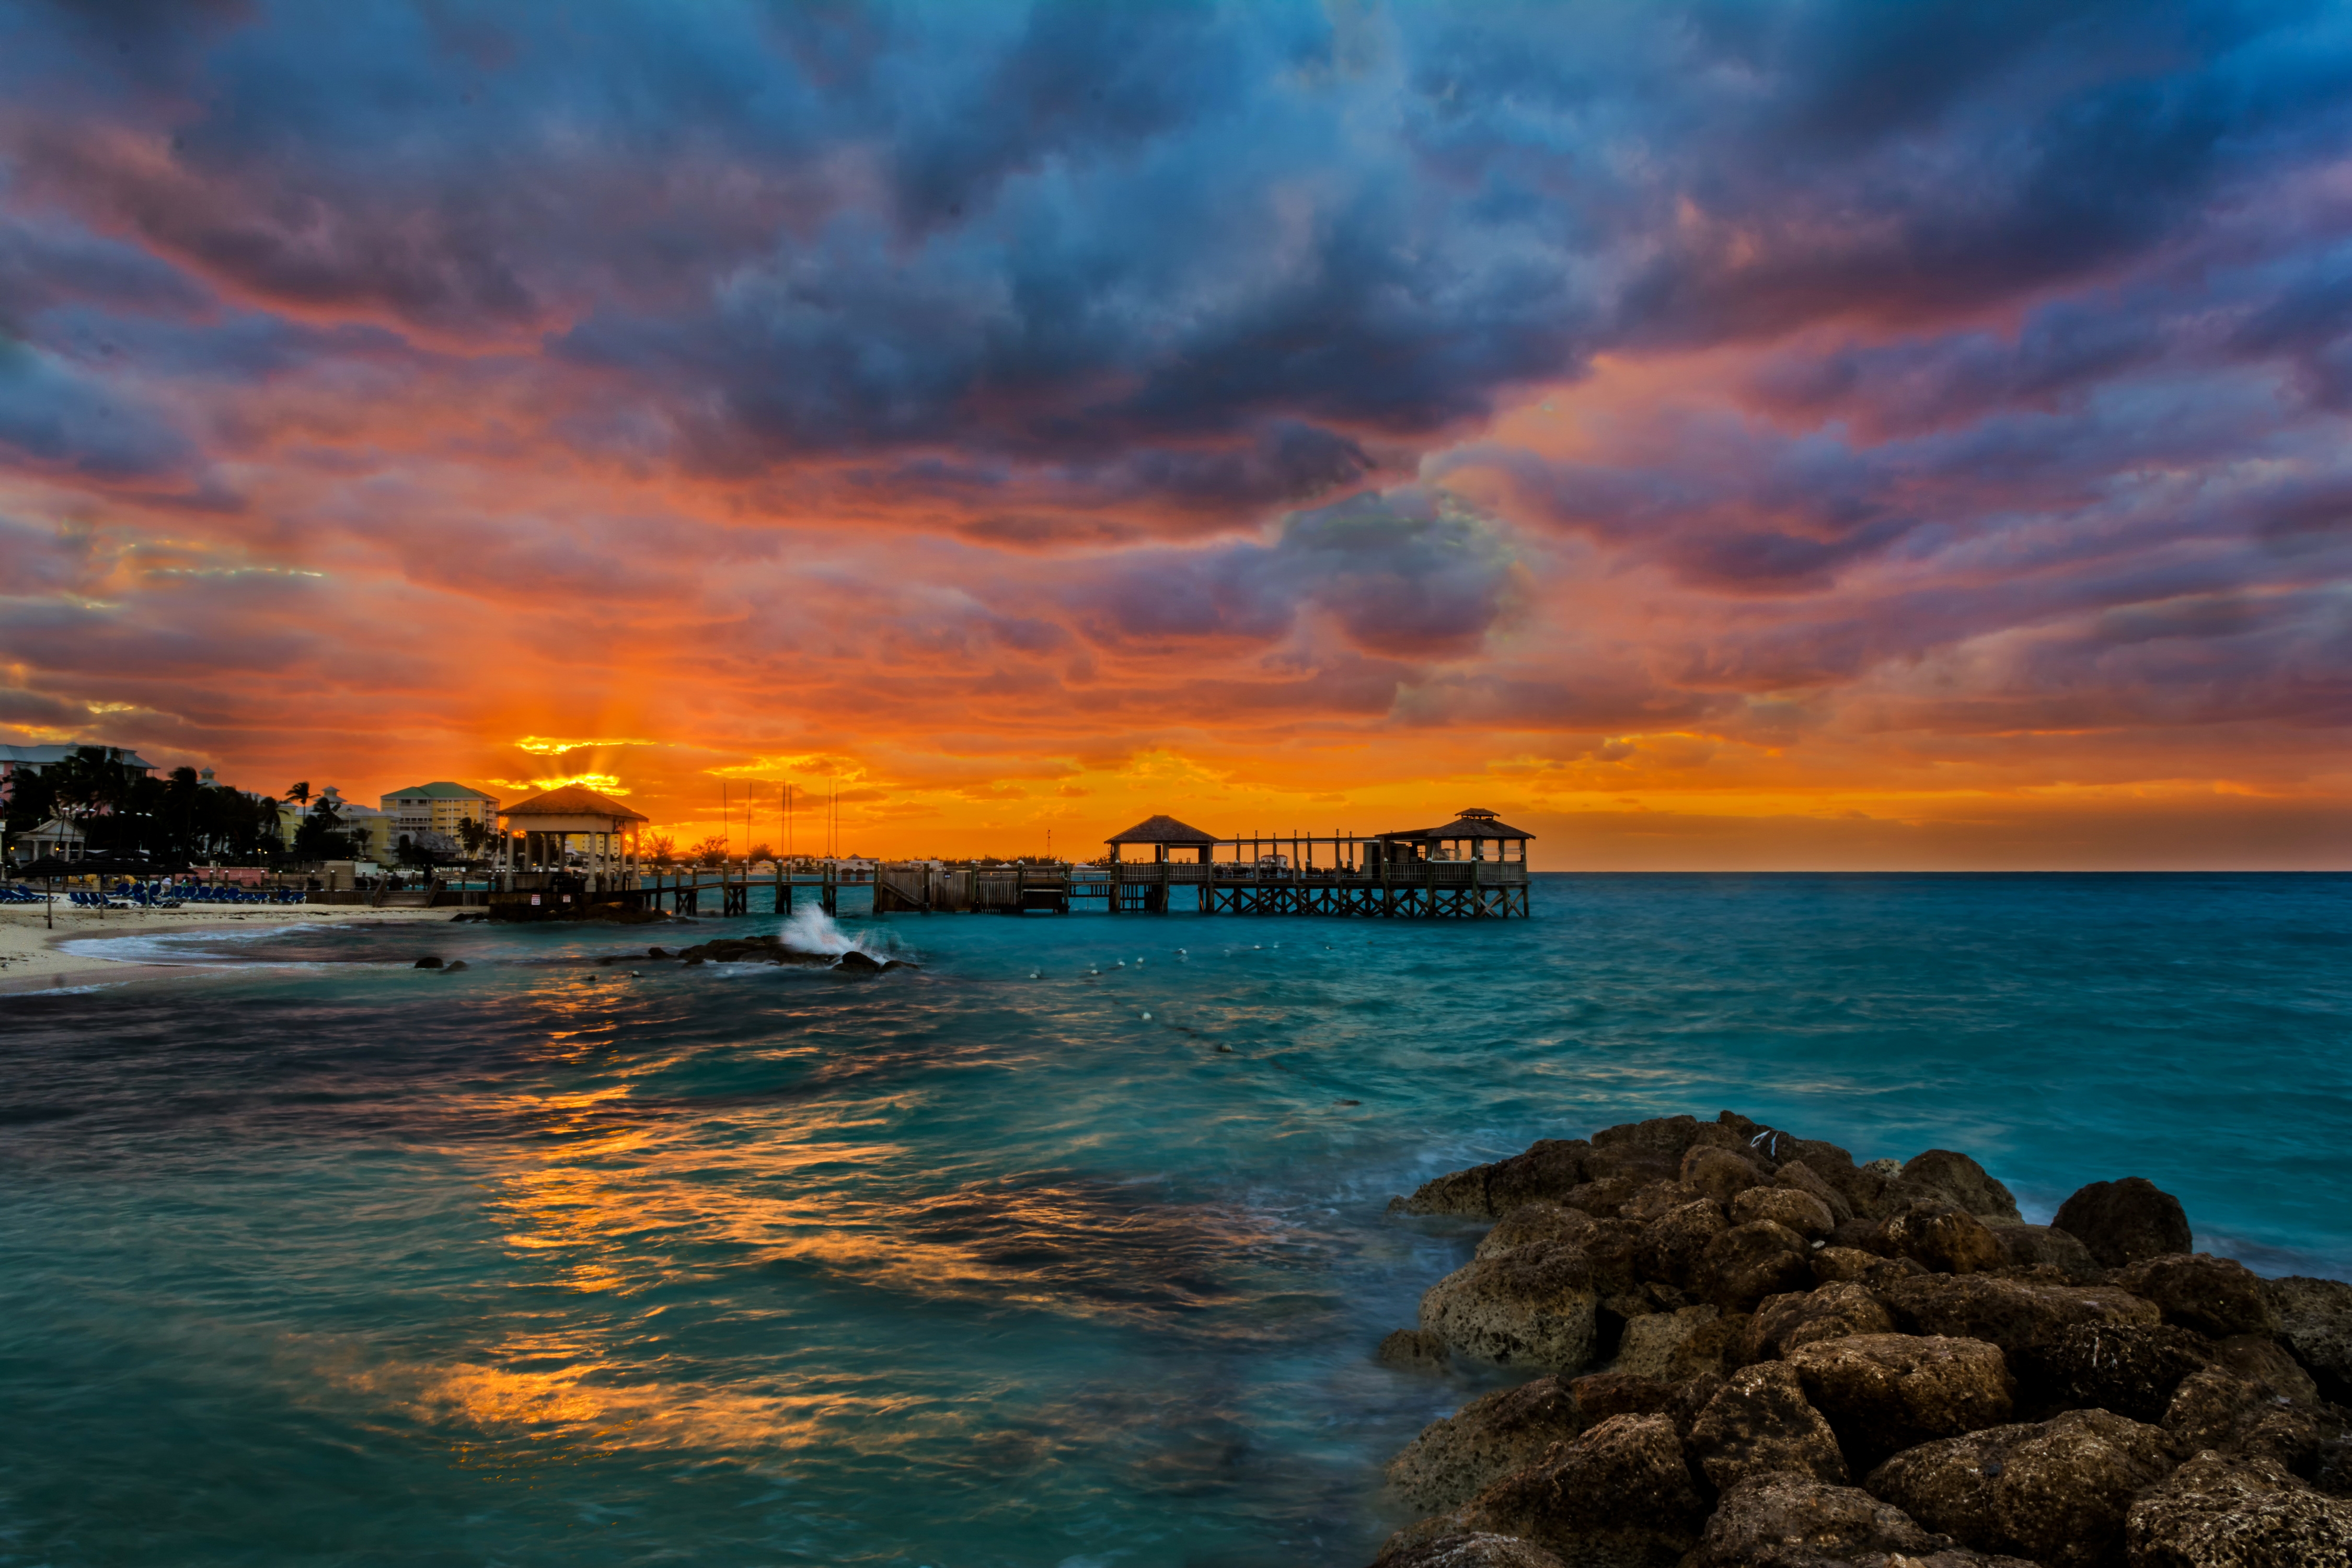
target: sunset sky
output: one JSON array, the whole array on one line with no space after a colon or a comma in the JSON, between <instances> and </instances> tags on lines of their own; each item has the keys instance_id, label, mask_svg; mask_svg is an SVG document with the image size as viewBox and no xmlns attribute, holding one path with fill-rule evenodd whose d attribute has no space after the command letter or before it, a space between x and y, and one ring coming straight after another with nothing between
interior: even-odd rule
<instances>
[{"instance_id":1,"label":"sunset sky","mask_svg":"<svg viewBox=\"0 0 2352 1568\"><path fill-rule=\"evenodd\" d=\"M1223 833L1411 827L1479 805L1536 832L1539 868L2352 867L2352 15L2308 5L1832 4L729 4L0 2L0 742L103 740L261 789L334 784L351 797L447 777L504 795L585 777L689 838L717 830L723 785L774 841L779 786L842 790L846 849L918 854L1081 850L1154 810Z\"/></svg>"}]
</instances>

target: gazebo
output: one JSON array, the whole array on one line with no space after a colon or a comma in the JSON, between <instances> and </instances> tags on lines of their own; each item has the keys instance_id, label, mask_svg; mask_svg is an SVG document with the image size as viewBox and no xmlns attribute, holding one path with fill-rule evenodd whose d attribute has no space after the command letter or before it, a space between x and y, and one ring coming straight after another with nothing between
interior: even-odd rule
<instances>
[{"instance_id":1,"label":"gazebo","mask_svg":"<svg viewBox=\"0 0 2352 1568\"><path fill-rule=\"evenodd\" d=\"M1462 860L1486 860L1488 845L1493 847L1492 859L1499 863L1515 858L1508 852L1513 843L1517 846L1517 860L1524 867L1531 834L1502 823L1493 811L1476 807L1462 809L1453 822L1434 827L1397 831L1377 835L1374 841L1391 847L1389 853L1391 859Z\"/></svg>"},{"instance_id":2,"label":"gazebo","mask_svg":"<svg viewBox=\"0 0 2352 1568\"><path fill-rule=\"evenodd\" d=\"M1171 859L1170 848L1196 848L1198 860L1203 864L1211 862L1213 847L1219 842L1214 836L1164 815L1155 815L1107 840L1113 860L1121 859L1121 847L1129 845L1152 847L1154 862L1166 863Z\"/></svg>"},{"instance_id":3,"label":"gazebo","mask_svg":"<svg viewBox=\"0 0 2352 1568\"><path fill-rule=\"evenodd\" d=\"M566 785L516 802L498 813L508 830L501 839L501 868L510 871L563 871L572 838L583 838L592 890L605 890L615 885L635 886L637 830L651 819L617 801L581 785ZM520 847L512 835L522 835Z\"/></svg>"}]
</instances>

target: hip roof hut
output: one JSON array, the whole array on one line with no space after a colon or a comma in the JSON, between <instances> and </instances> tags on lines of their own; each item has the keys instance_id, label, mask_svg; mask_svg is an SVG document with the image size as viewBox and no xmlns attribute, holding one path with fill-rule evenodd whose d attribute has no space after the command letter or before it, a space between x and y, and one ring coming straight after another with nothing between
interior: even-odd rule
<instances>
[{"instance_id":1,"label":"hip roof hut","mask_svg":"<svg viewBox=\"0 0 2352 1568\"><path fill-rule=\"evenodd\" d=\"M1198 860L1205 864L1211 860L1213 848L1219 842L1214 836L1164 815L1156 815L1106 840L1114 860L1121 858L1121 848L1129 845L1151 847L1155 862L1168 862L1171 848L1196 848Z\"/></svg>"}]
</instances>

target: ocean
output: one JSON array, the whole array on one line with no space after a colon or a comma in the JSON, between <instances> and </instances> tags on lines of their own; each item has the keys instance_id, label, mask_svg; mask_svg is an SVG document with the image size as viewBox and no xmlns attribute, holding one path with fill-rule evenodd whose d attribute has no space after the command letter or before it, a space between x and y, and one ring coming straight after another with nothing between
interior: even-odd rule
<instances>
[{"instance_id":1,"label":"ocean","mask_svg":"<svg viewBox=\"0 0 2352 1568\"><path fill-rule=\"evenodd\" d=\"M1385 1201L1436 1173L1643 1116L1731 1109L1874 1158L1947 1146L1975 1155L2040 1219L2083 1182L2140 1173L2182 1197L2201 1246L2269 1273L2352 1275L2352 876L1875 876L1539 877L1533 921L1475 925L1185 916L840 918L844 937L921 964L860 980L807 969L585 962L682 940L674 930L418 926L108 940L118 955L194 964L190 978L0 1002L0 1564L1010 1564L1068 1568L1362 1563L1402 1517L1380 1493L1380 1467L1420 1427L1500 1375L1414 1375L1374 1363L1372 1347L1474 1244L1474 1227L1386 1214ZM688 939L776 929L755 918L698 922ZM455 975L409 967L424 952L468 963Z\"/></svg>"}]
</instances>

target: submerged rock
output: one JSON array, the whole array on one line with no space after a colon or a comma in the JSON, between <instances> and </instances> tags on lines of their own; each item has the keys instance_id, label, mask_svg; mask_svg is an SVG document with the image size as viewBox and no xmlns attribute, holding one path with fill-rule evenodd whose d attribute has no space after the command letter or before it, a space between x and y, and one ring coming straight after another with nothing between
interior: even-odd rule
<instances>
[{"instance_id":1,"label":"submerged rock","mask_svg":"<svg viewBox=\"0 0 2352 1568\"><path fill-rule=\"evenodd\" d=\"M2061 1205L2052 1224L2079 1239L2100 1264L2112 1268L2162 1255L2189 1253L2194 1242L2181 1203L2143 1177L2133 1176L2112 1182L2095 1182L2078 1190Z\"/></svg>"},{"instance_id":2,"label":"submerged rock","mask_svg":"<svg viewBox=\"0 0 2352 1568\"><path fill-rule=\"evenodd\" d=\"M1903 1510L1919 1523L1978 1550L2031 1557L2053 1568L2093 1568L2115 1553L2133 1497L2170 1472L2174 1459L2166 1432L2103 1410L2067 1412L2044 1424L1999 1426L1915 1447L1891 1458L1867 1477L1865 1489Z\"/></svg>"},{"instance_id":3,"label":"submerged rock","mask_svg":"<svg viewBox=\"0 0 2352 1568\"><path fill-rule=\"evenodd\" d=\"M438 970L445 966L444 962L440 957L432 955L418 957L411 966L415 969L429 970Z\"/></svg>"},{"instance_id":4,"label":"submerged rock","mask_svg":"<svg viewBox=\"0 0 2352 1568\"><path fill-rule=\"evenodd\" d=\"M1405 1329L1393 1331L1381 1341L1376 1352L1376 1359L1384 1364L1418 1372L1443 1372L1450 1366L1449 1352L1442 1337L1423 1330Z\"/></svg>"}]
</instances>

